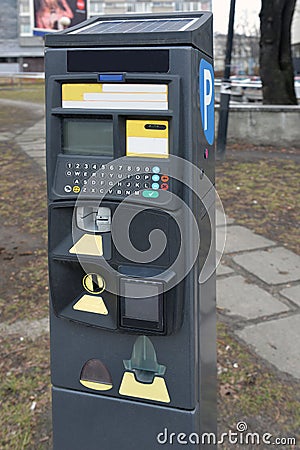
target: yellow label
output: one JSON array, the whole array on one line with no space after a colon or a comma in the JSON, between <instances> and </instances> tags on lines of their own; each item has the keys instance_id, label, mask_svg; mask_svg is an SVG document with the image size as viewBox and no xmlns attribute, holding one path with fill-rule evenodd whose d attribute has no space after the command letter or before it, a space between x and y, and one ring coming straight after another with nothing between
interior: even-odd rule
<instances>
[{"instance_id":1,"label":"yellow label","mask_svg":"<svg viewBox=\"0 0 300 450\"><path fill-rule=\"evenodd\" d=\"M168 121L148 120L126 120L126 155L134 157L163 158L168 158L169 154L169 126Z\"/></svg>"},{"instance_id":2,"label":"yellow label","mask_svg":"<svg viewBox=\"0 0 300 450\"><path fill-rule=\"evenodd\" d=\"M151 384L138 382L135 378L134 374L130 372L125 372L123 377L119 391L120 395L146 399L160 402L169 403L170 399L165 380L161 377L156 376Z\"/></svg>"},{"instance_id":3,"label":"yellow label","mask_svg":"<svg viewBox=\"0 0 300 450\"><path fill-rule=\"evenodd\" d=\"M62 85L62 108L97 109L109 109L118 110L122 109L139 110L168 110L168 85L144 84L118 83L107 83L103 84L97 83L67 83Z\"/></svg>"},{"instance_id":4,"label":"yellow label","mask_svg":"<svg viewBox=\"0 0 300 450\"><path fill-rule=\"evenodd\" d=\"M102 237L101 235L85 234L80 238L78 242L74 244L69 251L69 253L74 254L79 254L95 256L103 256Z\"/></svg>"},{"instance_id":5,"label":"yellow label","mask_svg":"<svg viewBox=\"0 0 300 450\"><path fill-rule=\"evenodd\" d=\"M102 84L84 84L86 83L79 84L75 84L71 83L73 84L63 84L62 87L62 100L65 101L84 101L84 94L89 93L102 93Z\"/></svg>"},{"instance_id":6,"label":"yellow label","mask_svg":"<svg viewBox=\"0 0 300 450\"><path fill-rule=\"evenodd\" d=\"M108 315L108 311L102 297L98 297L90 295L84 295L73 305L73 309L76 310L80 311L87 312L104 315Z\"/></svg>"},{"instance_id":7,"label":"yellow label","mask_svg":"<svg viewBox=\"0 0 300 450\"><path fill-rule=\"evenodd\" d=\"M126 129L127 137L134 137L155 138L163 138L168 139L168 121L146 120L126 120ZM161 127L166 127L163 129L155 128L156 126Z\"/></svg>"}]
</instances>

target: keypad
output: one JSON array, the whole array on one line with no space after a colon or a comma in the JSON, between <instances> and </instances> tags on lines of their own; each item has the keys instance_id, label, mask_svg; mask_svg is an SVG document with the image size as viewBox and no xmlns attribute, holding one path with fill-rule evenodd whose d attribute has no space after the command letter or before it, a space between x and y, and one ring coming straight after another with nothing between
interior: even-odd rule
<instances>
[{"instance_id":1,"label":"keypad","mask_svg":"<svg viewBox=\"0 0 300 450\"><path fill-rule=\"evenodd\" d=\"M132 195L147 198L155 198L159 197L159 190L165 191L170 189L170 180L168 175L162 172L162 169L158 165L128 164L122 164L114 163L100 164L85 162L68 161L64 163L64 177L63 194L75 194L84 193L88 195L105 195L120 198Z\"/></svg>"}]
</instances>

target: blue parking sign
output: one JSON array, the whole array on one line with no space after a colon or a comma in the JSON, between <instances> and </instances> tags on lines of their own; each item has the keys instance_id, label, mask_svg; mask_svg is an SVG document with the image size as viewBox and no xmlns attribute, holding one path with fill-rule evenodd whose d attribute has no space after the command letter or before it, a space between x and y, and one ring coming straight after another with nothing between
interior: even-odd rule
<instances>
[{"instance_id":1,"label":"blue parking sign","mask_svg":"<svg viewBox=\"0 0 300 450\"><path fill-rule=\"evenodd\" d=\"M214 73L212 65L205 60L201 58L199 69L199 83L200 105L202 125L207 142L211 145L214 141Z\"/></svg>"}]
</instances>

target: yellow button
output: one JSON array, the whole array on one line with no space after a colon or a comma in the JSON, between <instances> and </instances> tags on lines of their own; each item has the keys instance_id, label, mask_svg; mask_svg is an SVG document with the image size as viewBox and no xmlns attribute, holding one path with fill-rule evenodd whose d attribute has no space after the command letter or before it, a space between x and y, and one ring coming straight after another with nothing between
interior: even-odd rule
<instances>
[{"instance_id":1,"label":"yellow button","mask_svg":"<svg viewBox=\"0 0 300 450\"><path fill-rule=\"evenodd\" d=\"M79 193L80 191L80 187L76 185L74 186L73 187L73 192L75 193Z\"/></svg>"}]
</instances>

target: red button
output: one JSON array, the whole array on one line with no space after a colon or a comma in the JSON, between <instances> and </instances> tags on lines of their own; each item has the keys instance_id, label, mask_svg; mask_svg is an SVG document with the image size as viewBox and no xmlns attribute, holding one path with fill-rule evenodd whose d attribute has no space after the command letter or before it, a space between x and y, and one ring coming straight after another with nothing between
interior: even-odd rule
<instances>
[{"instance_id":1,"label":"red button","mask_svg":"<svg viewBox=\"0 0 300 450\"><path fill-rule=\"evenodd\" d=\"M164 183L169 181L169 176L165 175L161 176L161 181L164 182Z\"/></svg>"},{"instance_id":2,"label":"red button","mask_svg":"<svg viewBox=\"0 0 300 450\"><path fill-rule=\"evenodd\" d=\"M162 190L168 190L169 186L167 183L162 183L160 187Z\"/></svg>"}]
</instances>

